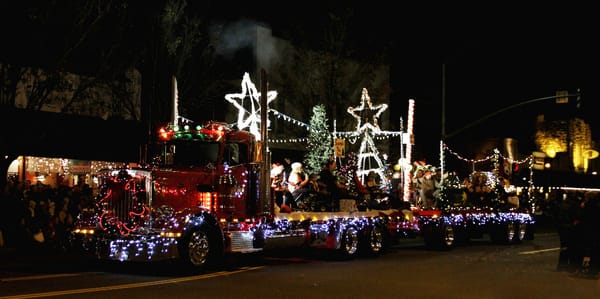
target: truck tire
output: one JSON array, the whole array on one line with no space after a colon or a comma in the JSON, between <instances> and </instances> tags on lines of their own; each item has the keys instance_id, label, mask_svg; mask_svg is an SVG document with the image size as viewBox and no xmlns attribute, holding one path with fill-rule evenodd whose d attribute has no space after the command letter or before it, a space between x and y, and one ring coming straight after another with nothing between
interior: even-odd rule
<instances>
[{"instance_id":1,"label":"truck tire","mask_svg":"<svg viewBox=\"0 0 600 299\"><path fill-rule=\"evenodd\" d=\"M342 235L339 250L338 248L339 257L343 259L351 259L355 257L358 251L359 247L359 233L357 229L352 226L348 226L344 231Z\"/></svg>"},{"instance_id":2,"label":"truck tire","mask_svg":"<svg viewBox=\"0 0 600 299\"><path fill-rule=\"evenodd\" d=\"M525 223L517 223L516 226L514 238L514 243L520 243L524 241L526 237L527 233L527 224Z\"/></svg>"},{"instance_id":3,"label":"truck tire","mask_svg":"<svg viewBox=\"0 0 600 299\"><path fill-rule=\"evenodd\" d=\"M428 248L438 250L449 250L453 248L455 244L455 237L454 228L450 225L445 224L438 227L432 228L425 233L424 238L425 246Z\"/></svg>"},{"instance_id":4,"label":"truck tire","mask_svg":"<svg viewBox=\"0 0 600 299\"><path fill-rule=\"evenodd\" d=\"M515 238L516 231L516 227L515 223L511 222L506 222L498 224L494 227L491 233L491 238L492 242L499 244L512 244Z\"/></svg>"},{"instance_id":5,"label":"truck tire","mask_svg":"<svg viewBox=\"0 0 600 299\"><path fill-rule=\"evenodd\" d=\"M367 229L366 233L364 237L361 241L361 248L364 254L373 256L380 254L384 250L385 246L385 238L383 230L380 226L375 225L371 229Z\"/></svg>"},{"instance_id":6,"label":"truck tire","mask_svg":"<svg viewBox=\"0 0 600 299\"><path fill-rule=\"evenodd\" d=\"M185 266L191 270L202 270L217 265L222 255L222 249L218 244L217 239L213 233L205 228L197 228L185 237L180 244L179 251L180 249L180 256Z\"/></svg>"}]
</instances>

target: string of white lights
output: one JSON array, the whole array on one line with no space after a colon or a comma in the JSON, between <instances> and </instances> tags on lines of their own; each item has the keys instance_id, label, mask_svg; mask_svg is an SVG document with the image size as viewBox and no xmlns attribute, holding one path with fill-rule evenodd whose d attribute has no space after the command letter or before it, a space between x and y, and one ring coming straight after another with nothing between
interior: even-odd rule
<instances>
[{"instance_id":1,"label":"string of white lights","mask_svg":"<svg viewBox=\"0 0 600 299\"><path fill-rule=\"evenodd\" d=\"M308 138L288 138L286 139L269 139L269 142L272 143L303 143L308 142Z\"/></svg>"},{"instance_id":2,"label":"string of white lights","mask_svg":"<svg viewBox=\"0 0 600 299\"><path fill-rule=\"evenodd\" d=\"M446 145L444 145L444 149L446 149L446 150L457 158L466 162L475 163L479 163L491 160L494 156L493 154L481 159L469 159L464 157L456 152L452 150Z\"/></svg>"},{"instance_id":3,"label":"string of white lights","mask_svg":"<svg viewBox=\"0 0 600 299\"><path fill-rule=\"evenodd\" d=\"M282 119L293 124L306 128L307 131L312 130L311 126L309 124L305 123L285 114L278 111L274 109L271 108L267 111L269 112L279 119Z\"/></svg>"},{"instance_id":4,"label":"string of white lights","mask_svg":"<svg viewBox=\"0 0 600 299\"><path fill-rule=\"evenodd\" d=\"M480 163L488 161L492 159L494 159L495 155L496 155L508 161L513 164L519 164L530 163L533 158L531 155L527 157L522 160L514 160L504 156L500 153L493 154L481 159L468 159L449 148L445 143L443 146L445 150L446 150L457 158L466 162L471 163Z\"/></svg>"}]
</instances>

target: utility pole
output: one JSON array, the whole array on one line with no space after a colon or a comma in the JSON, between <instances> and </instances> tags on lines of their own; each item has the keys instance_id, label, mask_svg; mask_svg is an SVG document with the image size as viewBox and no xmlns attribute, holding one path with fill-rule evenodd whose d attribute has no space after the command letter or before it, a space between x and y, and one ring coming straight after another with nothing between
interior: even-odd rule
<instances>
[{"instance_id":1,"label":"utility pole","mask_svg":"<svg viewBox=\"0 0 600 299\"><path fill-rule=\"evenodd\" d=\"M261 182L260 187L260 211L265 214L272 213L274 208L273 204L271 203L270 180L270 157L268 149L268 134L267 130L268 116L268 82L266 70L262 69L260 75L261 79L260 92L261 92L260 101L260 120L261 144L260 148L261 154L261 165L260 178Z\"/></svg>"}]
</instances>

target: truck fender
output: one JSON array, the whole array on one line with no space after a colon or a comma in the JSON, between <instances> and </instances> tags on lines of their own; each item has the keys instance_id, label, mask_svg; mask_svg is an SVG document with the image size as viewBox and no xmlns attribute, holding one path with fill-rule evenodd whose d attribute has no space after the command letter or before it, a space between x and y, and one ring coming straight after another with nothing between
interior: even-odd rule
<instances>
[{"instance_id":1,"label":"truck fender","mask_svg":"<svg viewBox=\"0 0 600 299\"><path fill-rule=\"evenodd\" d=\"M198 270L218 266L224 254L224 248L223 233L216 219L208 213L203 212L195 215L191 215L183 231L184 232L178 240L178 250L180 259L185 267L194 270Z\"/></svg>"},{"instance_id":2,"label":"truck fender","mask_svg":"<svg viewBox=\"0 0 600 299\"><path fill-rule=\"evenodd\" d=\"M186 224L184 230L184 235L188 234L192 231L197 228L203 227L214 233L218 236L220 240L224 239L222 230L217 219L211 214L207 212L203 211L204 212L197 213L193 215L188 215L189 219Z\"/></svg>"}]
</instances>

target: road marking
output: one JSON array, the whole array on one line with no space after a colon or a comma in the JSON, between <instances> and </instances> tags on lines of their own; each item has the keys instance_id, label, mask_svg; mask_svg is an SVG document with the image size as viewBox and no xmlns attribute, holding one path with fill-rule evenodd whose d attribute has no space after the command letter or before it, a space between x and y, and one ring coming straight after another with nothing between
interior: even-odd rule
<instances>
[{"instance_id":1,"label":"road marking","mask_svg":"<svg viewBox=\"0 0 600 299\"><path fill-rule=\"evenodd\" d=\"M25 280L35 280L53 278L77 276L83 275L83 273L67 273L63 274L50 274L46 275L26 276L10 278L4 278L0 279L0 282L22 281Z\"/></svg>"},{"instance_id":2,"label":"road marking","mask_svg":"<svg viewBox=\"0 0 600 299\"><path fill-rule=\"evenodd\" d=\"M135 288L180 283L190 281L230 275L250 271L257 270L262 268L265 266L258 266L256 267L244 267L239 270L233 271L222 271L208 274L162 280L128 284L110 286L90 288L69 290L27 294L7 296L0 297L0 299L22 299L46 297L69 295L89 293L98 292L118 290Z\"/></svg>"},{"instance_id":3,"label":"road marking","mask_svg":"<svg viewBox=\"0 0 600 299\"><path fill-rule=\"evenodd\" d=\"M558 247L555 248L551 248L538 250L529 251L519 252L520 255L533 254L542 253L546 252L557 251L561 249Z\"/></svg>"}]
</instances>

